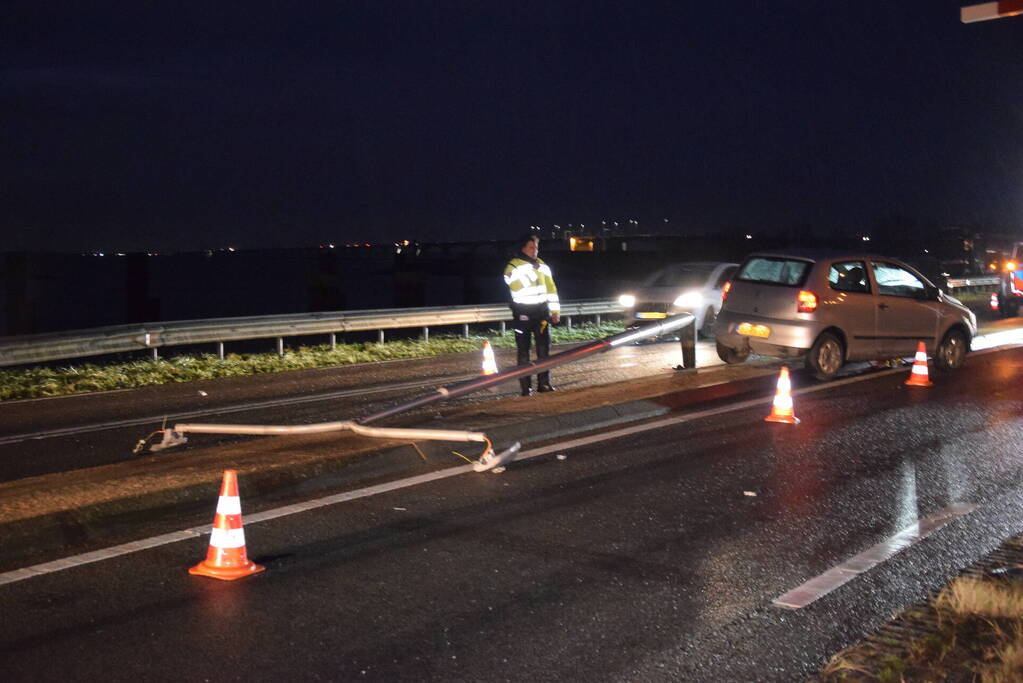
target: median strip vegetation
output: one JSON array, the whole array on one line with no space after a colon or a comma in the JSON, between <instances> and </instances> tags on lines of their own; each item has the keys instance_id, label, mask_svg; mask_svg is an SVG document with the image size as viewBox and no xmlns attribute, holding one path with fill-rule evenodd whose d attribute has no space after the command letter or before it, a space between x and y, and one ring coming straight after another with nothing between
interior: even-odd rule
<instances>
[{"instance_id":1,"label":"median strip vegetation","mask_svg":"<svg viewBox=\"0 0 1023 683\"><path fill-rule=\"evenodd\" d=\"M399 340L376 343L338 344L333 350L327 345L287 349L282 357L275 353L227 354L223 360L214 354L178 355L163 358L104 364L85 363L52 368L0 370L0 401L64 395L229 377L233 377L388 360L423 358L454 353L480 351L484 340L488 340L494 348L515 348L513 332L509 330L503 334L497 333L474 337L436 335L427 340ZM622 322L611 321L600 324L584 324L573 327L557 326L552 328L552 343L567 343L602 338L623 331Z\"/></svg>"},{"instance_id":2,"label":"median strip vegetation","mask_svg":"<svg viewBox=\"0 0 1023 683\"><path fill-rule=\"evenodd\" d=\"M1023 680L1023 566L1012 563L992 569L972 572L953 581L925 604L908 609L875 634L835 655L821 673L811 679L816 683L839 681L976 681L986 683L1006 683ZM1005 542L996 556L1017 560L1023 552L1023 536Z\"/></svg>"}]
</instances>

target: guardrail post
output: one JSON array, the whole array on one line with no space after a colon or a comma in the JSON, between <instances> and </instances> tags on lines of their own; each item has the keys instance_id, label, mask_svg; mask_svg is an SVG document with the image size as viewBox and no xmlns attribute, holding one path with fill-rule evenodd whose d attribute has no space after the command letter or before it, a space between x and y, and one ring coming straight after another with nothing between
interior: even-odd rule
<instances>
[{"instance_id":1,"label":"guardrail post","mask_svg":"<svg viewBox=\"0 0 1023 683\"><path fill-rule=\"evenodd\" d=\"M504 321L500 321L500 326L499 328L502 335L506 332L506 322Z\"/></svg>"},{"instance_id":2,"label":"guardrail post","mask_svg":"<svg viewBox=\"0 0 1023 683\"><path fill-rule=\"evenodd\" d=\"M425 326L421 329L423 330L422 339L425 343L425 341L429 341L429 328Z\"/></svg>"},{"instance_id":3,"label":"guardrail post","mask_svg":"<svg viewBox=\"0 0 1023 683\"><path fill-rule=\"evenodd\" d=\"M217 355L220 360L224 360L225 355L224 352L224 342L217 342Z\"/></svg>"},{"instance_id":4,"label":"guardrail post","mask_svg":"<svg viewBox=\"0 0 1023 683\"><path fill-rule=\"evenodd\" d=\"M463 337L467 339L469 338L469 326L467 323L463 324Z\"/></svg>"},{"instance_id":5,"label":"guardrail post","mask_svg":"<svg viewBox=\"0 0 1023 683\"><path fill-rule=\"evenodd\" d=\"M573 328L572 321L572 316L567 316L566 319L567 328L570 330Z\"/></svg>"},{"instance_id":6,"label":"guardrail post","mask_svg":"<svg viewBox=\"0 0 1023 683\"><path fill-rule=\"evenodd\" d=\"M599 327L601 324L601 315L596 313L595 318L595 325Z\"/></svg>"},{"instance_id":7,"label":"guardrail post","mask_svg":"<svg viewBox=\"0 0 1023 683\"><path fill-rule=\"evenodd\" d=\"M284 356L284 344L283 337L277 337L277 352L279 356Z\"/></svg>"},{"instance_id":8,"label":"guardrail post","mask_svg":"<svg viewBox=\"0 0 1023 683\"><path fill-rule=\"evenodd\" d=\"M152 347L151 352L151 358L155 361L159 359L159 354L158 347Z\"/></svg>"},{"instance_id":9,"label":"guardrail post","mask_svg":"<svg viewBox=\"0 0 1023 683\"><path fill-rule=\"evenodd\" d=\"M337 346L336 341L336 334L331 332L330 337L330 346L332 351L335 351Z\"/></svg>"},{"instance_id":10,"label":"guardrail post","mask_svg":"<svg viewBox=\"0 0 1023 683\"><path fill-rule=\"evenodd\" d=\"M378 343L383 344L385 340L385 333L383 329L379 330L378 331Z\"/></svg>"}]
</instances>

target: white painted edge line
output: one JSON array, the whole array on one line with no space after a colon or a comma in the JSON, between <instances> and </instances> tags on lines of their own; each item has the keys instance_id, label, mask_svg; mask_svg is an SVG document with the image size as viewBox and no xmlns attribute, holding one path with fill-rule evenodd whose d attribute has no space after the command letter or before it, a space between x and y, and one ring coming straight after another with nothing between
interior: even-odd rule
<instances>
[{"instance_id":1,"label":"white painted edge line","mask_svg":"<svg viewBox=\"0 0 1023 683\"><path fill-rule=\"evenodd\" d=\"M159 536L135 541L92 552L60 559L0 574L0 585L120 556L146 549L193 538L197 536L210 533L210 529L194 527ZM472 465L463 465L417 476L342 493L305 502L264 511L243 517L243 521L252 524L353 500L473 472ZM773 401L773 395L717 408L695 412L558 443L539 448L521 451L513 461L522 460L686 422L745 409ZM793 395L801 395L856 382L865 381L892 374L907 372L908 367L887 370L825 383L792 391Z\"/></svg>"},{"instance_id":2,"label":"white painted edge line","mask_svg":"<svg viewBox=\"0 0 1023 683\"><path fill-rule=\"evenodd\" d=\"M942 528L952 521L977 509L978 505L967 503L958 503L947 507L907 527L891 537L879 543L814 577L792 590L771 601L774 606L793 610L802 608L840 587L860 574L889 559L902 550L913 545Z\"/></svg>"},{"instance_id":3,"label":"white painted edge line","mask_svg":"<svg viewBox=\"0 0 1023 683\"><path fill-rule=\"evenodd\" d=\"M212 524L208 527L194 527L78 555L68 557L0 574L0 585L11 583L133 553L210 534L212 529ZM464 465L391 482L337 494L297 504L285 506L249 515L243 515L243 523L253 524L319 508L413 486L474 471L471 465Z\"/></svg>"}]
</instances>

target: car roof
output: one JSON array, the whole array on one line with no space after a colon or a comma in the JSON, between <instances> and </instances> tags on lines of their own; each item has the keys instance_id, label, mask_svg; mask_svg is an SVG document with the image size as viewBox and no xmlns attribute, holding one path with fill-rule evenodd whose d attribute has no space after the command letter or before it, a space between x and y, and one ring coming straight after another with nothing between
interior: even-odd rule
<instances>
[{"instance_id":1,"label":"car roof","mask_svg":"<svg viewBox=\"0 0 1023 683\"><path fill-rule=\"evenodd\" d=\"M885 260L902 262L902 259L870 252L865 252L846 250L812 249L795 248L797 249L761 251L750 254L745 259L756 257L797 258L814 261L847 260Z\"/></svg>"},{"instance_id":2,"label":"car roof","mask_svg":"<svg viewBox=\"0 0 1023 683\"><path fill-rule=\"evenodd\" d=\"M689 267L712 268L721 265L738 265L737 263L724 261L690 261L686 262L674 262L668 264L657 270L666 270L676 268Z\"/></svg>"}]
</instances>

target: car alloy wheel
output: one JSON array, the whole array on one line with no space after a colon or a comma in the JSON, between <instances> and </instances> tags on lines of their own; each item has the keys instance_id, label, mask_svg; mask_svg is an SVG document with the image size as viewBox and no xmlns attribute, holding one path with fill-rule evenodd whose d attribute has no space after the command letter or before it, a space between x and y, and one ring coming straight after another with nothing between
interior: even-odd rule
<instances>
[{"instance_id":1,"label":"car alloy wheel","mask_svg":"<svg viewBox=\"0 0 1023 683\"><path fill-rule=\"evenodd\" d=\"M741 349L734 349L724 345L720 342L716 342L716 348L719 358L727 364L735 364L742 363L747 359L750 354L750 350L748 346Z\"/></svg>"},{"instance_id":2,"label":"car alloy wheel","mask_svg":"<svg viewBox=\"0 0 1023 683\"><path fill-rule=\"evenodd\" d=\"M844 363L844 351L840 340L833 334L825 332L815 342L807 357L808 364L817 380L830 380L836 375Z\"/></svg>"},{"instance_id":3,"label":"car alloy wheel","mask_svg":"<svg viewBox=\"0 0 1023 683\"><path fill-rule=\"evenodd\" d=\"M943 370L953 370L958 368L962 365L965 358L967 347L966 337L962 331L958 329L954 329L947 332L937 350L936 359L938 366Z\"/></svg>"}]
</instances>

